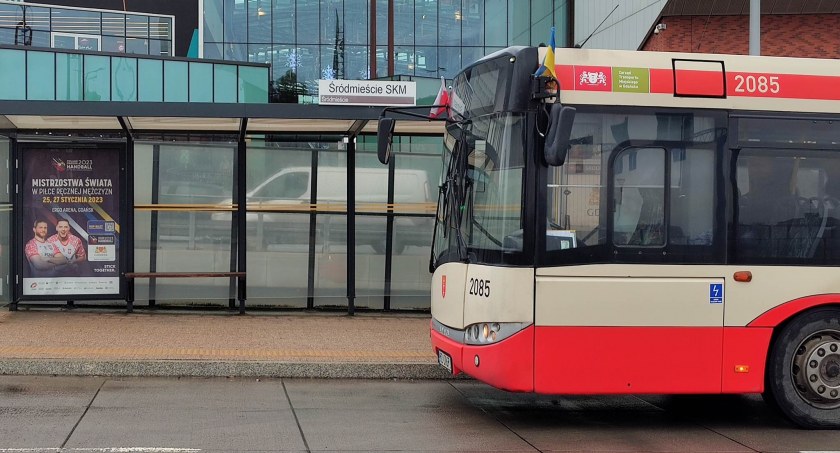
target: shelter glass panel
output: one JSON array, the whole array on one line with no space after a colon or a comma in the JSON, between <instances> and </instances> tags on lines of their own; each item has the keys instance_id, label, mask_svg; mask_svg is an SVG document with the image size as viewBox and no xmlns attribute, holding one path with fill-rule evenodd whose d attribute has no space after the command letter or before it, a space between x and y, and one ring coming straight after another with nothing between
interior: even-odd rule
<instances>
[{"instance_id":1,"label":"shelter glass panel","mask_svg":"<svg viewBox=\"0 0 840 453\"><path fill-rule=\"evenodd\" d=\"M237 99L237 67L232 65L215 64L213 67L213 90L214 102L221 103L236 103Z\"/></svg>"},{"instance_id":2,"label":"shelter glass panel","mask_svg":"<svg viewBox=\"0 0 840 453\"><path fill-rule=\"evenodd\" d=\"M25 99L26 91L25 87L26 55L25 51L21 50L0 49L0 99L9 100L20 100Z\"/></svg>"},{"instance_id":3,"label":"shelter glass panel","mask_svg":"<svg viewBox=\"0 0 840 453\"><path fill-rule=\"evenodd\" d=\"M27 100L55 100L55 58L53 53L43 52L29 51L27 55Z\"/></svg>"},{"instance_id":4,"label":"shelter glass panel","mask_svg":"<svg viewBox=\"0 0 840 453\"><path fill-rule=\"evenodd\" d=\"M355 303L358 308L384 309L385 263L385 241L387 230L387 217L383 215L372 215L360 212L356 216L355 281L357 299ZM357 187L360 182L357 178Z\"/></svg>"},{"instance_id":5,"label":"shelter glass panel","mask_svg":"<svg viewBox=\"0 0 840 453\"><path fill-rule=\"evenodd\" d=\"M311 237L310 228L311 215L310 211L312 151L308 143L264 142L254 136L247 148L247 206L248 290L249 301L262 305L274 305L294 307L305 307L307 302L309 274L309 253Z\"/></svg>"},{"instance_id":6,"label":"shelter glass panel","mask_svg":"<svg viewBox=\"0 0 840 453\"><path fill-rule=\"evenodd\" d=\"M57 53L56 56L56 100L78 101L82 100L82 55Z\"/></svg>"},{"instance_id":7,"label":"shelter glass panel","mask_svg":"<svg viewBox=\"0 0 840 453\"><path fill-rule=\"evenodd\" d=\"M260 67L249 67L243 66L239 68L239 102L252 103L268 103L268 68Z\"/></svg>"},{"instance_id":8,"label":"shelter glass panel","mask_svg":"<svg viewBox=\"0 0 840 453\"><path fill-rule=\"evenodd\" d=\"M441 154L427 154L420 152L432 147L441 148L439 139L433 144L425 145L422 138L417 137L417 143L408 143L407 137L403 137L405 142L400 145L401 152L395 155L396 177L394 183L394 207L397 214L394 219L393 256L391 278L391 309L428 308L428 289L431 283L431 275L427 272L431 241L434 224L434 217L441 171ZM414 147L415 152L406 152Z\"/></svg>"},{"instance_id":9,"label":"shelter glass panel","mask_svg":"<svg viewBox=\"0 0 840 453\"><path fill-rule=\"evenodd\" d=\"M174 61L164 61L164 102L188 102L188 82L189 78L188 71L189 66L186 62Z\"/></svg>"},{"instance_id":10,"label":"shelter glass panel","mask_svg":"<svg viewBox=\"0 0 840 453\"><path fill-rule=\"evenodd\" d=\"M318 307L347 307L346 295L347 281L346 215L342 213L332 214L319 214L317 216L317 224L314 273L315 278L314 289L314 305Z\"/></svg>"},{"instance_id":11,"label":"shelter glass panel","mask_svg":"<svg viewBox=\"0 0 840 453\"><path fill-rule=\"evenodd\" d=\"M138 62L138 100L141 102L159 102L163 101L163 62L160 60L152 60L140 59Z\"/></svg>"},{"instance_id":12,"label":"shelter glass panel","mask_svg":"<svg viewBox=\"0 0 840 453\"><path fill-rule=\"evenodd\" d=\"M116 57L112 59L112 89L111 98L115 101L137 101L137 71L138 61L134 58L126 58Z\"/></svg>"},{"instance_id":13,"label":"shelter glass panel","mask_svg":"<svg viewBox=\"0 0 840 453\"><path fill-rule=\"evenodd\" d=\"M214 73L212 64L189 62L189 102L213 102L213 98L214 84L209 82L213 80Z\"/></svg>"},{"instance_id":14,"label":"shelter glass panel","mask_svg":"<svg viewBox=\"0 0 840 453\"><path fill-rule=\"evenodd\" d=\"M136 142L135 147L135 269L139 272L222 272L231 270L231 196L234 184L233 162L237 145L234 138L215 137L222 142L188 143ZM161 279L153 283L148 280L136 280L135 287L137 301L154 299L162 303L225 304L230 296L230 280L223 278L196 278L192 279ZM156 178L159 183L155 188L152 183Z\"/></svg>"},{"instance_id":15,"label":"shelter glass panel","mask_svg":"<svg viewBox=\"0 0 840 453\"><path fill-rule=\"evenodd\" d=\"M358 306L376 309L384 309L385 259L387 244L387 208L389 180L388 167L381 165L374 153L358 153L356 161L355 197L356 204L355 233L356 270L355 281Z\"/></svg>"},{"instance_id":16,"label":"shelter glass panel","mask_svg":"<svg viewBox=\"0 0 840 453\"><path fill-rule=\"evenodd\" d=\"M84 55L84 100L89 101L110 101L111 81L110 58L106 56L88 55Z\"/></svg>"}]
</instances>

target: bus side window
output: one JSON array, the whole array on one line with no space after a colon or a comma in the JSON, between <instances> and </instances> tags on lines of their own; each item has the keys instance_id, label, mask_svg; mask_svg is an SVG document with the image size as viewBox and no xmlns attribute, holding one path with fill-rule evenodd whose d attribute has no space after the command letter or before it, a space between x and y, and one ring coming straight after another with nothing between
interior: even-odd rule
<instances>
[{"instance_id":1,"label":"bus side window","mask_svg":"<svg viewBox=\"0 0 840 453\"><path fill-rule=\"evenodd\" d=\"M706 148L676 148L671 150L671 168L669 245L711 245L713 237L714 207L714 149Z\"/></svg>"},{"instance_id":2,"label":"bus side window","mask_svg":"<svg viewBox=\"0 0 840 453\"><path fill-rule=\"evenodd\" d=\"M613 243L618 246L664 246L666 238L665 231L664 200L665 148L629 148L619 152L613 162L614 201L613 216Z\"/></svg>"},{"instance_id":3,"label":"bus side window","mask_svg":"<svg viewBox=\"0 0 840 453\"><path fill-rule=\"evenodd\" d=\"M840 179L840 172L836 171L840 162L834 153L814 152L799 150L771 151L760 149L741 151L737 161L738 214L736 224L737 228L736 257L741 262L757 262L769 258L782 261L805 260L815 263L836 264L840 258L840 204L834 194Z\"/></svg>"}]
</instances>

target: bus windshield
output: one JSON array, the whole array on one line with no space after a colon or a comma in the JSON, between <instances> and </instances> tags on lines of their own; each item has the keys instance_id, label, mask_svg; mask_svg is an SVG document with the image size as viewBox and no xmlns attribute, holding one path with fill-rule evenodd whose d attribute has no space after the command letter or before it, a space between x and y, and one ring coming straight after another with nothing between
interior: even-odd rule
<instances>
[{"instance_id":1,"label":"bus windshield","mask_svg":"<svg viewBox=\"0 0 840 453\"><path fill-rule=\"evenodd\" d=\"M507 257L523 252L523 223L522 216L525 143L523 126L524 114L501 113L478 117L448 127L444 160L444 180L441 184L431 268L448 261L465 261L490 264L507 262Z\"/></svg>"}]
</instances>

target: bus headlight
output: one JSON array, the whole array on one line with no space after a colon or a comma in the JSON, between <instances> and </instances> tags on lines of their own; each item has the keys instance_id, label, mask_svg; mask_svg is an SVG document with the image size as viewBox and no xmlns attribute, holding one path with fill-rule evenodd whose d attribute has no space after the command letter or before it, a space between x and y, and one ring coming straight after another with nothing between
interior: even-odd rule
<instances>
[{"instance_id":1,"label":"bus headlight","mask_svg":"<svg viewBox=\"0 0 840 453\"><path fill-rule=\"evenodd\" d=\"M531 324L528 323L509 323L487 322L483 322L467 326L465 330L465 344L478 345L492 344L500 341L520 331Z\"/></svg>"}]
</instances>

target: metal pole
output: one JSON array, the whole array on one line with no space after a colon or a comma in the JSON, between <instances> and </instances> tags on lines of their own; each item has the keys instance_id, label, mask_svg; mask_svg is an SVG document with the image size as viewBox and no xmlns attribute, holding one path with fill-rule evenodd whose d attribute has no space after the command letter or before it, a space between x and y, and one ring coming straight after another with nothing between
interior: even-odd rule
<instances>
[{"instance_id":1,"label":"metal pole","mask_svg":"<svg viewBox=\"0 0 840 453\"><path fill-rule=\"evenodd\" d=\"M356 138L355 134L344 138L346 144L347 160L347 196L346 237L347 287L348 315L354 315L355 311L355 154L356 150L355 146Z\"/></svg>"},{"instance_id":2,"label":"metal pole","mask_svg":"<svg viewBox=\"0 0 840 453\"><path fill-rule=\"evenodd\" d=\"M388 175L387 204L388 204L386 222L385 272L384 301L384 310L390 310L391 296L391 283L393 260L393 248L394 222L395 218L393 212L395 176L395 156L392 156L389 162Z\"/></svg>"},{"instance_id":3,"label":"metal pole","mask_svg":"<svg viewBox=\"0 0 840 453\"><path fill-rule=\"evenodd\" d=\"M388 38L387 49L388 47L387 65L388 71L386 76L393 76L395 71L394 61L395 57L394 48L394 1L390 0L388 3Z\"/></svg>"},{"instance_id":4,"label":"metal pole","mask_svg":"<svg viewBox=\"0 0 840 453\"><path fill-rule=\"evenodd\" d=\"M317 212L310 210L309 217L309 236L308 269L307 298L306 309L313 309L315 296L315 272L316 250L318 237ZM317 190L318 182L319 150L315 149L311 151L311 174L310 201L310 206L316 206L318 198ZM323 233L321 236L326 237Z\"/></svg>"},{"instance_id":5,"label":"metal pole","mask_svg":"<svg viewBox=\"0 0 840 453\"><path fill-rule=\"evenodd\" d=\"M750 0L749 38L749 55L757 56L761 54L760 45L760 39L761 35L760 28L760 0Z\"/></svg>"},{"instance_id":6,"label":"metal pole","mask_svg":"<svg viewBox=\"0 0 840 453\"><path fill-rule=\"evenodd\" d=\"M9 200L12 204L12 211L9 218L11 259L6 258L10 264L10 280L11 300L9 306L9 311L17 311L22 291L20 279L22 276L22 271L19 267L20 261L18 257L22 257L24 254L21 238L23 237L21 226L20 213L20 207L22 204L22 199L17 188L21 170L18 164L20 156L17 140L14 138L10 138L9 168L8 172L9 182Z\"/></svg>"},{"instance_id":7,"label":"metal pole","mask_svg":"<svg viewBox=\"0 0 840 453\"><path fill-rule=\"evenodd\" d=\"M247 118L243 118L241 122L238 146L238 151L236 155L236 181L237 185L236 198L237 205L236 218L237 243L236 247L237 255L237 271L245 275L247 262L246 249L247 227L246 210L247 196L246 191L247 165L247 144L245 140L245 136L247 129ZM246 292L246 278L240 275L237 279L237 298L239 302L239 314L245 314Z\"/></svg>"},{"instance_id":8,"label":"metal pole","mask_svg":"<svg viewBox=\"0 0 840 453\"><path fill-rule=\"evenodd\" d=\"M159 212L155 209L150 213L151 223L149 255L149 272L153 273L157 272L157 252L159 245ZM151 194L151 203L155 205L159 204L160 166L160 145L156 144L153 148L152 183ZM149 294L148 307L155 307L156 303L156 278L153 277L149 279Z\"/></svg>"}]
</instances>

